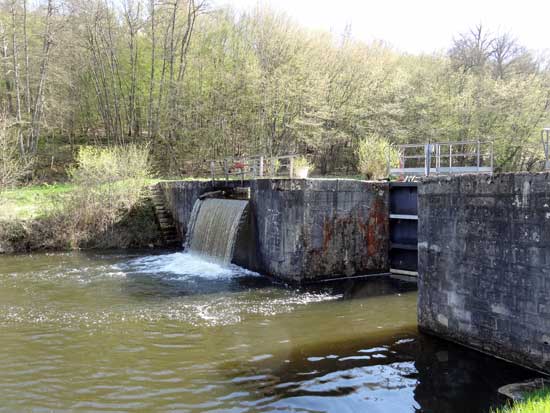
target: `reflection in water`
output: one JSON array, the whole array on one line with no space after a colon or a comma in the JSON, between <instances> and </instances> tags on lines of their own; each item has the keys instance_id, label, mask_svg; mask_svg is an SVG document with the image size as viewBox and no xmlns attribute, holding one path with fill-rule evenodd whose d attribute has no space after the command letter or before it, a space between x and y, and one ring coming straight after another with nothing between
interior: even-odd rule
<instances>
[{"instance_id":1,"label":"reflection in water","mask_svg":"<svg viewBox=\"0 0 550 413\"><path fill-rule=\"evenodd\" d=\"M495 390L501 385L534 376L530 372L458 346L418 334L416 327L416 294L409 284L378 278L360 282L328 283L301 290L285 289L256 274L234 267L225 267L209 263L191 255L178 253L145 256L62 254L0 257L0 412L29 411L71 411L286 412L487 412L490 405L502 403Z\"/></svg>"}]
</instances>

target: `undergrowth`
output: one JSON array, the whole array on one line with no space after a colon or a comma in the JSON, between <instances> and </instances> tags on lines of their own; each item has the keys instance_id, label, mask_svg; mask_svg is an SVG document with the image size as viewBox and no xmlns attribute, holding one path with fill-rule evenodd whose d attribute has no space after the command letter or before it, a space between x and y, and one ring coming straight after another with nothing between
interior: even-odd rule
<instances>
[{"instance_id":1,"label":"undergrowth","mask_svg":"<svg viewBox=\"0 0 550 413\"><path fill-rule=\"evenodd\" d=\"M148 147L128 145L123 147L95 148L82 148L77 158L77 166L70 171L69 175L71 179L68 184L25 188L8 191L1 195L0 232L0 252L15 252L50 249L111 248L146 247L159 241L158 232L152 204L148 197L148 186L153 180L149 157Z\"/></svg>"}]
</instances>

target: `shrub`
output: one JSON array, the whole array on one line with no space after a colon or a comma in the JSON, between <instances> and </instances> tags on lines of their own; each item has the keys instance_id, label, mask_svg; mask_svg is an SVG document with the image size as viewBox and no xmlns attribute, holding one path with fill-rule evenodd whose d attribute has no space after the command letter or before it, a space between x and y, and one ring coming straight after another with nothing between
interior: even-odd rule
<instances>
[{"instance_id":1,"label":"shrub","mask_svg":"<svg viewBox=\"0 0 550 413\"><path fill-rule=\"evenodd\" d=\"M313 164L305 157L301 156L294 159L293 164L294 168L304 168L311 169L313 168Z\"/></svg>"},{"instance_id":2,"label":"shrub","mask_svg":"<svg viewBox=\"0 0 550 413\"><path fill-rule=\"evenodd\" d=\"M360 141L357 149L358 161L358 171L368 179L380 179L388 176L388 157L392 166L398 166L399 160L397 150L391 146L388 140L372 133Z\"/></svg>"},{"instance_id":3,"label":"shrub","mask_svg":"<svg viewBox=\"0 0 550 413\"><path fill-rule=\"evenodd\" d=\"M75 189L61 199L61 207L57 213L60 219L64 220L69 227L67 231L67 244L72 248L86 246L93 240L99 238L104 238L106 233L115 231L115 224L125 218L132 209L142 201L148 182L152 177L148 146L129 145L122 147L96 148L87 147L81 148L77 157L77 167L70 170L69 174L74 185Z\"/></svg>"}]
</instances>

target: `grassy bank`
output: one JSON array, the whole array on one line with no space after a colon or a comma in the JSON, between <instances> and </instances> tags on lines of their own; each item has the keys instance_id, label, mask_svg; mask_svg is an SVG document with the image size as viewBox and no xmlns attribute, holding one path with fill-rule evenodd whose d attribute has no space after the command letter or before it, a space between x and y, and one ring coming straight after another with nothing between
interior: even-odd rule
<instances>
[{"instance_id":1,"label":"grassy bank","mask_svg":"<svg viewBox=\"0 0 550 413\"><path fill-rule=\"evenodd\" d=\"M33 186L7 190L0 187L0 252L20 252L40 250L64 250L90 248L141 248L162 243L148 188L154 177L150 164L150 152L147 146L127 145L102 148L81 147L78 154L76 166L68 170L69 184Z\"/></svg>"},{"instance_id":2,"label":"grassy bank","mask_svg":"<svg viewBox=\"0 0 550 413\"><path fill-rule=\"evenodd\" d=\"M91 223L85 228L75 222L78 205L72 205L75 194L83 190L72 184L30 186L13 189L0 193L0 253L16 253L47 250L65 250L95 248L144 248L161 245L161 239L152 203L147 195L126 210L121 211L109 225L96 226Z\"/></svg>"},{"instance_id":3,"label":"grassy bank","mask_svg":"<svg viewBox=\"0 0 550 413\"><path fill-rule=\"evenodd\" d=\"M533 392L526 396L525 400L511 404L505 407L491 410L491 413L550 413L550 388L547 388Z\"/></svg>"},{"instance_id":4,"label":"grassy bank","mask_svg":"<svg viewBox=\"0 0 550 413\"><path fill-rule=\"evenodd\" d=\"M48 213L60 200L65 195L75 188L70 184L56 184L54 185L40 185L17 188L8 190L0 194L0 221L19 220L26 220L35 219Z\"/></svg>"}]
</instances>

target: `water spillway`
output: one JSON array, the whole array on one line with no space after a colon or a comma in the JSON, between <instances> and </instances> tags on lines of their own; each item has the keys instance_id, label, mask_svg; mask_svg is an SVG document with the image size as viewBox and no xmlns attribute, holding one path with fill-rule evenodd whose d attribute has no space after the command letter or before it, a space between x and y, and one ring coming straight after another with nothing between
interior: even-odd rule
<instances>
[{"instance_id":1,"label":"water spillway","mask_svg":"<svg viewBox=\"0 0 550 413\"><path fill-rule=\"evenodd\" d=\"M233 202L212 199L212 194L219 191L229 193L237 187L249 186L249 198L245 218L238 228L237 236L227 255L233 250L232 263L253 271L291 282L305 283L357 275L387 273L389 269L389 184L384 182L373 182L339 179L300 180L278 179L259 179L242 183L238 181L217 182L205 181L188 181L159 183L166 200L166 209L172 214L181 242L186 236L188 249L204 253L209 252L198 246L196 237L209 237L204 231L192 227L198 225L207 202ZM197 205L196 200L208 195L204 202Z\"/></svg>"},{"instance_id":2,"label":"water spillway","mask_svg":"<svg viewBox=\"0 0 550 413\"><path fill-rule=\"evenodd\" d=\"M186 244L188 249L193 252L208 256L219 260L225 263L230 263L233 258L233 254L238 233L241 224L245 218L248 207L248 201L244 200L224 199L214 199L196 200L191 214L188 231Z\"/></svg>"}]
</instances>

